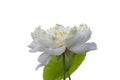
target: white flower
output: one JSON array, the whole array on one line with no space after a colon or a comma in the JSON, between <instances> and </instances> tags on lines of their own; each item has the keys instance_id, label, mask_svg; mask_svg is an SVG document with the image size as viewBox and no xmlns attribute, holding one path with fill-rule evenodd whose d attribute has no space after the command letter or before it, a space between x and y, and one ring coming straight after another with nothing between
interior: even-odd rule
<instances>
[{"instance_id":1,"label":"white flower","mask_svg":"<svg viewBox=\"0 0 120 80\"><path fill-rule=\"evenodd\" d=\"M56 24L55 27L51 28L46 31L42 29L41 28L39 25L38 29L37 27L33 33L31 33L31 34L33 41L29 46L31 48L30 52L44 52L39 56L38 61L41 63L37 66L36 70L37 69L41 66L43 66L47 64L48 64L51 55L55 55L58 56L65 52L66 49L68 49L68 50L77 54L82 54L87 52L93 50L97 49L96 44L94 42L90 43L85 43L90 39L91 33L91 31L86 24L82 24L78 27L75 26L71 28L70 27L66 27L66 29L64 26Z\"/></svg>"}]
</instances>

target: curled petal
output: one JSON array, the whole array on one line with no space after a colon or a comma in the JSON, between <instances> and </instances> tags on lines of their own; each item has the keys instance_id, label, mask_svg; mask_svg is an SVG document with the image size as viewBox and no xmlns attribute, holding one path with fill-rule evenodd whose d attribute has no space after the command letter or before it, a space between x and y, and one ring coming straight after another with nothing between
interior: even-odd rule
<instances>
[{"instance_id":1,"label":"curled petal","mask_svg":"<svg viewBox=\"0 0 120 80\"><path fill-rule=\"evenodd\" d=\"M55 55L61 55L63 52L64 54L64 52L66 48L67 47L63 46L62 47L54 49L50 48L49 48L48 52L50 53L48 54Z\"/></svg>"},{"instance_id":2,"label":"curled petal","mask_svg":"<svg viewBox=\"0 0 120 80\"><path fill-rule=\"evenodd\" d=\"M29 52L35 53L33 52L38 52L39 50L39 46L37 41L33 41L30 45L27 46L32 49L28 51L31 51Z\"/></svg>"},{"instance_id":3,"label":"curled petal","mask_svg":"<svg viewBox=\"0 0 120 80\"><path fill-rule=\"evenodd\" d=\"M36 70L40 69L38 68L44 66L44 64L39 64L36 68Z\"/></svg>"},{"instance_id":4,"label":"curled petal","mask_svg":"<svg viewBox=\"0 0 120 80\"><path fill-rule=\"evenodd\" d=\"M38 61L43 64L47 64L48 61L50 56L48 53L43 53L39 56Z\"/></svg>"},{"instance_id":5,"label":"curled petal","mask_svg":"<svg viewBox=\"0 0 120 80\"><path fill-rule=\"evenodd\" d=\"M34 41L27 47L31 48L30 52L35 53L33 52L44 51L46 47L46 45L45 44L41 44L40 41L36 40Z\"/></svg>"},{"instance_id":6,"label":"curled petal","mask_svg":"<svg viewBox=\"0 0 120 80\"><path fill-rule=\"evenodd\" d=\"M38 61L41 63L37 66L36 70L40 67L46 65L47 65L50 60L50 55L49 54L44 52L45 53L43 53L39 56Z\"/></svg>"},{"instance_id":7,"label":"curled petal","mask_svg":"<svg viewBox=\"0 0 120 80\"><path fill-rule=\"evenodd\" d=\"M92 50L96 50L97 48L96 43L92 42L93 43L86 43L82 45L76 45L69 48L69 50L75 53L82 54Z\"/></svg>"}]
</instances>

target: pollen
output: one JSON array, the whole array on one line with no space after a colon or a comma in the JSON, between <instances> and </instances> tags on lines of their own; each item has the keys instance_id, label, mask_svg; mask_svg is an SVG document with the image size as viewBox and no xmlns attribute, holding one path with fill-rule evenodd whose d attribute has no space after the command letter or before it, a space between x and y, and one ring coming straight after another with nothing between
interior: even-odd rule
<instances>
[{"instance_id":1,"label":"pollen","mask_svg":"<svg viewBox=\"0 0 120 80\"><path fill-rule=\"evenodd\" d=\"M62 40L59 40L55 42L60 45L61 47L63 43Z\"/></svg>"},{"instance_id":2,"label":"pollen","mask_svg":"<svg viewBox=\"0 0 120 80\"><path fill-rule=\"evenodd\" d=\"M67 33L62 31L59 33L61 37L62 37Z\"/></svg>"}]
</instances>

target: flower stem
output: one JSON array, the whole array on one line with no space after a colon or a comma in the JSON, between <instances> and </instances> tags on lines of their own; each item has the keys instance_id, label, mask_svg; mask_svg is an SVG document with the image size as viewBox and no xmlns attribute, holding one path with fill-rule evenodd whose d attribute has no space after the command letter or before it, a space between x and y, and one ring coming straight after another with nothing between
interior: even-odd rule
<instances>
[{"instance_id":1,"label":"flower stem","mask_svg":"<svg viewBox=\"0 0 120 80\"><path fill-rule=\"evenodd\" d=\"M63 80L66 80L66 68L65 57L65 53L63 53Z\"/></svg>"},{"instance_id":2,"label":"flower stem","mask_svg":"<svg viewBox=\"0 0 120 80\"><path fill-rule=\"evenodd\" d=\"M71 77L69 75L69 80L71 80Z\"/></svg>"}]
</instances>

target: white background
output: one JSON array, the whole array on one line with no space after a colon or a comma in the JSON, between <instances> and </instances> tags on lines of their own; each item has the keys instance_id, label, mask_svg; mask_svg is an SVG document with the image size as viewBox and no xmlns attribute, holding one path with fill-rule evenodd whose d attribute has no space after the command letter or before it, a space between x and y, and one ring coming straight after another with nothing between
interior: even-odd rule
<instances>
[{"instance_id":1,"label":"white background","mask_svg":"<svg viewBox=\"0 0 120 80\"><path fill-rule=\"evenodd\" d=\"M94 51L89 52L84 62L83 63L76 72L72 74L72 80L120 80L120 27L120 4L119 0L0 0L0 80L43 80L42 77L42 72L43 68L41 68L37 71L35 71L35 69L38 64L37 59L40 54L41 53L28 53L29 49L27 46L30 44L32 40L30 34L38 25L41 25L43 29L46 29L53 26L57 23L67 26L79 25L81 23L86 23L90 26L92 31L93 31L92 37L90 41L93 41L97 43L98 49Z\"/></svg>"}]
</instances>

